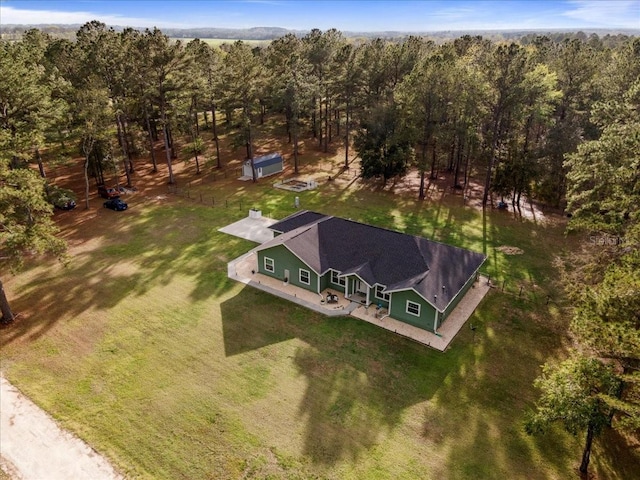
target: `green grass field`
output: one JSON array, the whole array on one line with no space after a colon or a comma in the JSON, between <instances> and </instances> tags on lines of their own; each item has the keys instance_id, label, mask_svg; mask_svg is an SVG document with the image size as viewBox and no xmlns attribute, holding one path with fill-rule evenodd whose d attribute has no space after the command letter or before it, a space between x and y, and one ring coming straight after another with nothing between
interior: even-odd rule
<instances>
[{"instance_id":1,"label":"green grass field","mask_svg":"<svg viewBox=\"0 0 640 480\"><path fill-rule=\"evenodd\" d=\"M217 229L247 215L237 207L209 207L174 196L156 202L132 197L130 210L121 214L103 210L84 222L68 222L63 230L71 246L68 265L39 260L5 283L16 310L24 315L13 327L2 330L2 369L5 375L44 409L110 459L128 478L199 479L269 478L394 479L573 479L581 452L582 438L574 438L557 429L539 437L527 437L522 427L524 414L537 396L532 384L544 361L566 355L568 314L558 289L554 256L568 254L576 239L564 235L563 227L516 220L500 212L483 213L461 205L458 197L438 203L423 202L357 186L346 188L327 183L318 190L296 194L273 189L269 182L200 186L267 212L279 217L293 212L293 197L300 196L303 207L422 235L485 252L490 258L483 270L497 280L530 285L522 297L496 289L489 293L470 321L477 329L464 328L446 353L442 354L356 319L324 317L226 278L226 262L252 248L251 243L219 233ZM599 479L631 479L638 460L614 434L597 441L591 463ZM523 255L508 256L494 249L504 244L523 248Z\"/></svg>"}]
</instances>

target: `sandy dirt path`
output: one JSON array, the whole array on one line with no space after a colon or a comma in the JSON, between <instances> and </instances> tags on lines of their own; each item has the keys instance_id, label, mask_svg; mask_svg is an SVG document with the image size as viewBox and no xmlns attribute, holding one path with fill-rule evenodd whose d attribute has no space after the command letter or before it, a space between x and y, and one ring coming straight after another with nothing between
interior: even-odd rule
<instances>
[{"instance_id":1,"label":"sandy dirt path","mask_svg":"<svg viewBox=\"0 0 640 480\"><path fill-rule=\"evenodd\" d=\"M0 375L0 454L12 477L27 480L103 480L122 479L108 461L85 443L73 435L61 429L49 415L33 403Z\"/></svg>"}]
</instances>

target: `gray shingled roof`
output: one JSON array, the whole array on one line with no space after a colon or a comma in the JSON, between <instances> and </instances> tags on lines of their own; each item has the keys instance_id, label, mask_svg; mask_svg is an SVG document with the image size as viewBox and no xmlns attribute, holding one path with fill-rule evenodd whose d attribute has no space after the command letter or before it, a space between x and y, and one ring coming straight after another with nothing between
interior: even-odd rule
<instances>
[{"instance_id":1,"label":"gray shingled roof","mask_svg":"<svg viewBox=\"0 0 640 480\"><path fill-rule=\"evenodd\" d=\"M274 224L269 227L272 230L279 233L285 233L300 227L314 223L323 218L327 218L329 216L322 214L306 210L297 212Z\"/></svg>"},{"instance_id":2,"label":"gray shingled roof","mask_svg":"<svg viewBox=\"0 0 640 480\"><path fill-rule=\"evenodd\" d=\"M371 286L378 284L385 285L385 291L413 289L442 312L486 259L484 255L464 249L428 240L422 237L409 235L336 217L331 217L313 212L303 211L286 218L272 227L280 226L277 230L285 233L262 245L259 251L277 245L284 245L316 272L323 275L330 268L345 274L356 274Z\"/></svg>"}]
</instances>

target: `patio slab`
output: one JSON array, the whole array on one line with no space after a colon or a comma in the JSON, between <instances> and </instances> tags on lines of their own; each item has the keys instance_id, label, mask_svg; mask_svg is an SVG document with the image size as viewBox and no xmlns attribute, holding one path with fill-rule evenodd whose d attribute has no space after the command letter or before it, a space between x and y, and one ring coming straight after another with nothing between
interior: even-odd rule
<instances>
[{"instance_id":1,"label":"patio slab","mask_svg":"<svg viewBox=\"0 0 640 480\"><path fill-rule=\"evenodd\" d=\"M367 307L346 298L341 293L331 289L331 293L338 294L338 304L327 304L325 301L328 290L318 294L271 277L258 273L256 248L228 263L228 277L232 279L251 286L328 316L339 316L350 315L440 351L445 351L489 290L490 286L486 278L480 275L475 283L441 326L436 334L413 326L392 318L387 315L381 315L373 304Z\"/></svg>"},{"instance_id":2,"label":"patio slab","mask_svg":"<svg viewBox=\"0 0 640 480\"><path fill-rule=\"evenodd\" d=\"M254 218L248 217L219 229L218 231L258 243L262 244L274 238L273 230L272 232L268 227L277 222L277 220L265 217Z\"/></svg>"}]
</instances>

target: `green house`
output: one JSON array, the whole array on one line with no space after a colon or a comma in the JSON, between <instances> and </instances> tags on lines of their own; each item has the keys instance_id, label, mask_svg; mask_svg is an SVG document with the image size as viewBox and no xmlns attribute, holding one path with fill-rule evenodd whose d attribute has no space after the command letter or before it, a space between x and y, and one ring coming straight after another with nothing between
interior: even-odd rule
<instances>
[{"instance_id":1,"label":"green house","mask_svg":"<svg viewBox=\"0 0 640 480\"><path fill-rule=\"evenodd\" d=\"M257 249L258 272L319 294L327 289L341 292L351 300L368 306L372 304L386 308L391 317L423 329L435 332L474 283L479 269L487 258L482 254L418 237L341 218L308 211L301 211L286 218L270 227L277 236Z\"/></svg>"}]
</instances>

